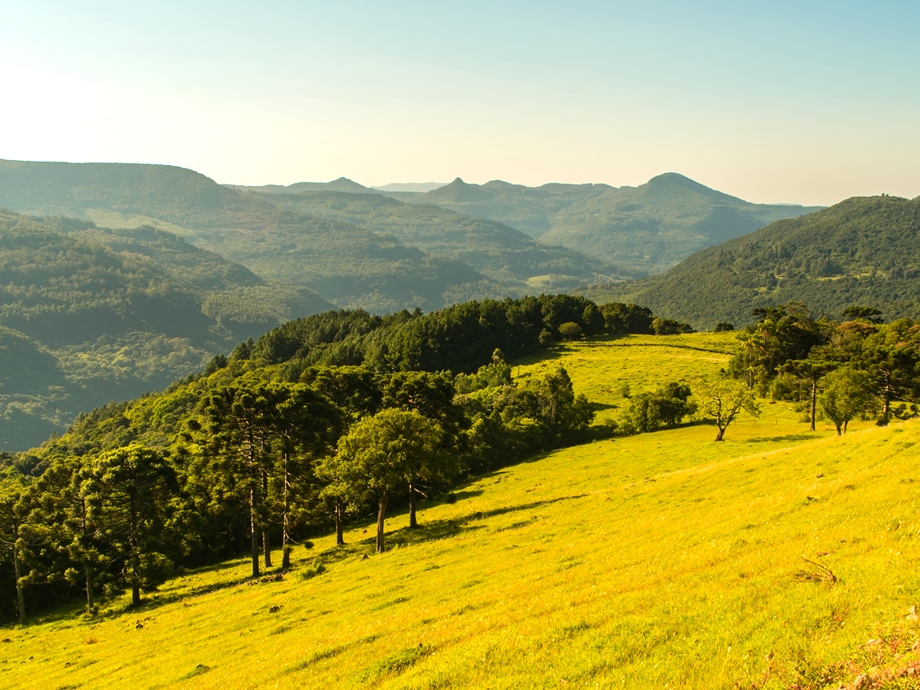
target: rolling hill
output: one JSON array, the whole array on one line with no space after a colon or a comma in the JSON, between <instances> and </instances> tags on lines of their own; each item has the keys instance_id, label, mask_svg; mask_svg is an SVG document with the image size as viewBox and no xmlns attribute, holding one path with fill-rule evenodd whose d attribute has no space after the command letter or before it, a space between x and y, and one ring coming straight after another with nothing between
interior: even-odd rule
<instances>
[{"instance_id":1,"label":"rolling hill","mask_svg":"<svg viewBox=\"0 0 920 690\"><path fill-rule=\"evenodd\" d=\"M114 599L91 621L61 611L27 627L6 627L1 675L5 687L112 687L144 681L157 687L412 688L454 687L543 688L566 686L657 688L911 688L920 662L920 628L915 611L919 580L914 448L920 439L917 421L877 429L867 422L840 439L828 424L809 434L789 404L768 405L760 419L739 419L724 443L713 444L710 426L698 425L568 448L473 479L444 501L424 501L416 530L408 527L408 514L393 512L388 521L391 550L375 556L366 518L345 531L346 546L336 548L334 535L318 537L312 550L297 548L292 571L273 570L260 581L249 581L243 559L184 573L165 584L139 608L130 608L126 597ZM626 370L639 373L639 388L658 387L657 364L687 375L715 373L726 362L733 336L700 334L661 338L638 336L607 342L589 342L515 368L515 376L526 378L559 361L571 371L576 389L609 406L623 402L607 388Z\"/></svg>"},{"instance_id":2,"label":"rolling hill","mask_svg":"<svg viewBox=\"0 0 920 690\"><path fill-rule=\"evenodd\" d=\"M845 307L858 304L877 307L889 318L920 315L920 197L913 200L887 196L851 198L832 207L798 218L778 221L748 235L700 251L666 273L640 281L615 285L599 285L579 291L597 301L618 300L636 301L663 315L677 315L699 327L708 327L726 319L737 324L752 322L751 310L792 300L802 301L818 313L837 318Z\"/></svg>"},{"instance_id":3,"label":"rolling hill","mask_svg":"<svg viewBox=\"0 0 920 690\"><path fill-rule=\"evenodd\" d=\"M186 237L190 242L243 265L267 279L307 287L320 293L339 306L352 306L383 312L412 307L435 308L472 296L501 296L504 290L463 262L432 258L416 248L403 245L392 236L383 236L349 224L307 216L279 208L260 195L240 193L193 171L171 166L128 164L82 164L0 161L0 206L24 213L71 215L111 227L132 227L146 223Z\"/></svg>"},{"instance_id":4,"label":"rolling hill","mask_svg":"<svg viewBox=\"0 0 920 690\"><path fill-rule=\"evenodd\" d=\"M449 185L410 199L411 203L431 203L463 213L499 221L539 238L544 243L560 245L619 266L621 271L640 273L661 272L698 250L753 231L777 219L795 217L818 209L793 205L767 205L753 204L711 189L677 173L665 173L640 186L615 188L605 185L575 185L553 184L532 188L496 181L481 185L470 185L458 179Z\"/></svg>"},{"instance_id":5,"label":"rolling hill","mask_svg":"<svg viewBox=\"0 0 920 690\"><path fill-rule=\"evenodd\" d=\"M230 350L235 344L290 319L329 309L332 305L308 289L268 282L245 268L192 245L168 232L148 227L116 231L100 228L89 222L63 218L32 218L0 209L0 377L0 450L20 450L43 441L54 431L62 431L78 412L164 386L202 367L214 354Z\"/></svg>"}]
</instances>

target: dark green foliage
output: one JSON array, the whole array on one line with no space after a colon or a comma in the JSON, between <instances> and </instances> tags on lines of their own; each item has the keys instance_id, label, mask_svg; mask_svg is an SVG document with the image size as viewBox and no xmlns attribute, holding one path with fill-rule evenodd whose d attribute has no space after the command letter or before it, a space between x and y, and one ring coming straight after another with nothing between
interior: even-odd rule
<instances>
[{"instance_id":1,"label":"dark green foliage","mask_svg":"<svg viewBox=\"0 0 920 690\"><path fill-rule=\"evenodd\" d=\"M100 540L107 544L107 552L113 559L114 570L120 577L114 582L132 588L132 605L140 604L140 589L150 590L165 581L172 571L173 564L161 550L170 541L165 532L171 497L175 494L177 483L175 472L162 452L136 445L103 454L87 469L80 491L86 503L87 520L94 526Z\"/></svg>"},{"instance_id":2,"label":"dark green foliage","mask_svg":"<svg viewBox=\"0 0 920 690\"><path fill-rule=\"evenodd\" d=\"M738 339L742 346L740 352L730 361L729 370L736 378L744 378L751 389L757 381L765 385L780 372L780 367L793 360L806 360L812 348L825 342L826 333L822 329L822 325L813 319L805 306L801 303L791 302L787 304L755 309L754 316L759 318L758 323L739 332Z\"/></svg>"},{"instance_id":3,"label":"dark green foliage","mask_svg":"<svg viewBox=\"0 0 920 690\"><path fill-rule=\"evenodd\" d=\"M495 469L538 452L585 439L587 430L595 414L583 395L575 396L570 378L562 367L550 372L543 379L529 381L523 385L501 384L478 389L458 399L470 424L462 433L460 447L464 449L464 458L469 468L475 472Z\"/></svg>"},{"instance_id":4,"label":"dark green foliage","mask_svg":"<svg viewBox=\"0 0 920 690\"><path fill-rule=\"evenodd\" d=\"M863 320L869 323L878 324L882 323L883 319L881 317L882 312L878 309L873 307L853 305L844 309L842 313L844 319L851 320Z\"/></svg>"},{"instance_id":5,"label":"dark green foliage","mask_svg":"<svg viewBox=\"0 0 920 690\"><path fill-rule=\"evenodd\" d=\"M672 382L655 391L632 396L619 426L621 433L629 434L644 433L675 426L694 413L696 408L695 404L690 401L691 391L688 385L676 382Z\"/></svg>"},{"instance_id":6,"label":"dark green foliage","mask_svg":"<svg viewBox=\"0 0 920 690\"><path fill-rule=\"evenodd\" d=\"M785 305L756 309L754 315L760 318L758 323L739 332L740 352L730 361L729 374L744 380L751 390L758 384L763 392L772 385L774 398L809 402L810 429L815 430L818 397L825 375L845 365L867 376L881 411L879 424L887 424L894 412L892 405L896 400L913 402L920 398L920 326L910 319L900 319L886 325L873 323L868 320L876 316L875 310L860 307L847 311L857 319L840 324L824 319L815 322L801 303L791 302ZM792 377L807 383L807 395L803 395L803 388L790 384ZM849 410L849 402L839 404ZM837 402L832 402L831 408L837 410ZM837 411L830 413L840 417Z\"/></svg>"},{"instance_id":7,"label":"dark green foliage","mask_svg":"<svg viewBox=\"0 0 920 690\"><path fill-rule=\"evenodd\" d=\"M656 335L675 335L695 332L689 324L679 322L675 320L655 317L652 322L652 329Z\"/></svg>"},{"instance_id":8,"label":"dark green foliage","mask_svg":"<svg viewBox=\"0 0 920 690\"><path fill-rule=\"evenodd\" d=\"M613 334L651 334L654 318L651 310L646 307L639 306L635 304L626 304L615 302L602 304L600 310L607 331Z\"/></svg>"},{"instance_id":9,"label":"dark green foliage","mask_svg":"<svg viewBox=\"0 0 920 690\"><path fill-rule=\"evenodd\" d=\"M677 315L699 326L708 327L727 319L735 323L750 323L752 310L794 300L806 303L819 314L834 318L850 305L866 305L881 312L872 316L920 316L920 198L912 200L883 196L848 199L830 208L791 220L781 220L743 237L697 252L663 275L636 282L593 287L581 292L596 300L633 299L649 306L657 313Z\"/></svg>"},{"instance_id":10,"label":"dark green foliage","mask_svg":"<svg viewBox=\"0 0 920 690\"><path fill-rule=\"evenodd\" d=\"M376 549L378 553L384 551L384 532L385 516L390 496L403 486L408 486L411 507L410 526L415 527L415 493L418 484L440 473L447 465L448 455L438 452L442 433L441 427L417 411L388 408L357 423L341 441L338 455L343 468L341 475L346 483L353 485L357 491L365 490L375 496L377 504L377 530Z\"/></svg>"},{"instance_id":11,"label":"dark green foliage","mask_svg":"<svg viewBox=\"0 0 920 690\"><path fill-rule=\"evenodd\" d=\"M255 344L253 355L261 363L277 363L292 359L291 367L319 364L332 365L365 365L377 371L434 371L471 372L488 361L496 348L513 358L534 351L560 338L559 327L568 322L577 324L586 336L595 336L605 332L605 322L599 317L596 305L584 298L567 295L541 295L514 300L467 302L427 314L403 311L384 317L372 316L362 310L331 312L289 322L260 338Z\"/></svg>"}]
</instances>

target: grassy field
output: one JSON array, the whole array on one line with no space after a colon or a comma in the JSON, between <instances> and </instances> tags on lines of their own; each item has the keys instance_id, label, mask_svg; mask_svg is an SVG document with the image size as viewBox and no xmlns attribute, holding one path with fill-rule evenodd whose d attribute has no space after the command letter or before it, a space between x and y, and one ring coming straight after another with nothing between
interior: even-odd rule
<instances>
[{"instance_id":1,"label":"grassy field","mask_svg":"<svg viewBox=\"0 0 920 690\"><path fill-rule=\"evenodd\" d=\"M277 580L249 583L244 560L188 574L167 584L140 610L126 609L126 600L115 601L94 621L67 613L26 627L0 629L0 686L7 688L360 688L545 688L570 687L677 688L756 688L919 687L910 669L920 668L920 628L914 606L920 603L920 472L915 459L920 423L908 422L881 429L863 422L841 439L824 423L812 434L789 406L765 404L761 419L743 418L729 427L725 443L713 443L713 427L700 425L569 448L477 479L457 489L454 503L422 504L420 529L409 531L407 515L394 514L388 522L389 552L374 556L371 522L345 533L349 546L337 550L329 537L295 554L296 569ZM628 338L606 344L582 343L557 354L580 390L609 406L623 402L614 389L625 379L636 390L724 366L726 338L703 334L673 338ZM539 370L544 362L530 362L515 370L521 376ZM309 579L303 576L320 561L326 571Z\"/></svg>"}]
</instances>

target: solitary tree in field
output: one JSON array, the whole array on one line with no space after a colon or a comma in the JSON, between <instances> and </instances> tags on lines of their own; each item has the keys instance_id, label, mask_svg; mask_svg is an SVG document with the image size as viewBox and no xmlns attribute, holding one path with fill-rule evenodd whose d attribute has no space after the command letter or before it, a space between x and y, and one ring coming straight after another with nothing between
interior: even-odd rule
<instances>
[{"instance_id":1,"label":"solitary tree in field","mask_svg":"<svg viewBox=\"0 0 920 690\"><path fill-rule=\"evenodd\" d=\"M724 377L712 377L699 380L693 387L695 392L694 400L697 406L698 414L703 418L713 419L718 427L718 431L715 441L722 441L726 429L743 410L757 417L759 412L754 395L745 382Z\"/></svg>"},{"instance_id":2,"label":"solitary tree in field","mask_svg":"<svg viewBox=\"0 0 920 690\"><path fill-rule=\"evenodd\" d=\"M376 495L378 505L376 550L380 554L384 549L384 529L387 504L392 492L408 484L410 491L410 516L414 509L416 484L423 475L427 463L436 458L441 432L439 426L415 410L385 409L372 417L366 418L354 426L350 433L341 439L339 446L340 461L345 465L340 474Z\"/></svg>"},{"instance_id":3,"label":"solitary tree in field","mask_svg":"<svg viewBox=\"0 0 920 690\"><path fill-rule=\"evenodd\" d=\"M826 377L825 388L819 399L823 414L834 423L839 436L845 433L849 421L863 414L871 412L877 407L877 400L872 389L872 379L868 373L847 366L831 373Z\"/></svg>"}]
</instances>

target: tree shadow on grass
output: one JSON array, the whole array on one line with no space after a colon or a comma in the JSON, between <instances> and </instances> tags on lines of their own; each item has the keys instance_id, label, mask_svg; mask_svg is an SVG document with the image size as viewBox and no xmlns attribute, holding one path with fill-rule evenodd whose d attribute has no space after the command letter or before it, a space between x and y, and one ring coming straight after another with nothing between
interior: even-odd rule
<instances>
[{"instance_id":1,"label":"tree shadow on grass","mask_svg":"<svg viewBox=\"0 0 920 690\"><path fill-rule=\"evenodd\" d=\"M585 497L586 493L502 507L490 510L473 512L456 518L421 522L416 528L404 527L386 534L385 543L387 550L451 538L463 534L485 529L487 525L477 525L469 524L510 513L533 509L563 501L574 500ZM316 557L324 563L333 563L355 558L374 555L376 547L376 534L363 539L318 553Z\"/></svg>"},{"instance_id":2,"label":"tree shadow on grass","mask_svg":"<svg viewBox=\"0 0 920 690\"><path fill-rule=\"evenodd\" d=\"M801 433L776 436L767 436L748 439L744 442L751 443L767 443L790 442L795 442L811 440L818 438L814 432L804 432L806 433Z\"/></svg>"}]
</instances>

